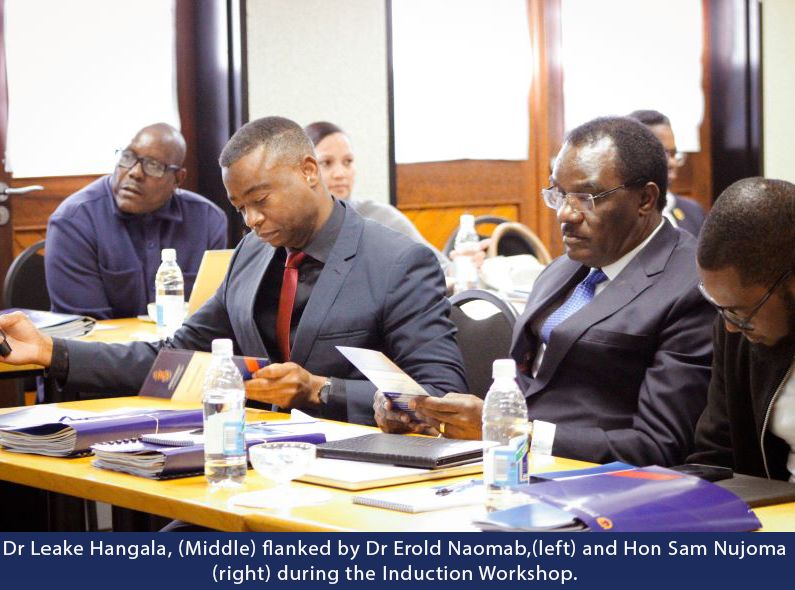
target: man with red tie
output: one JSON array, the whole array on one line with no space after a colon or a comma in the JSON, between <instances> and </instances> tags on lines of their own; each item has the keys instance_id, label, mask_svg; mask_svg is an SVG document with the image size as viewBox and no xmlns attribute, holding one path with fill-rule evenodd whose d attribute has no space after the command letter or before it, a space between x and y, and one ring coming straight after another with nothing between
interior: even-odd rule
<instances>
[{"instance_id":1,"label":"man with red tie","mask_svg":"<svg viewBox=\"0 0 795 590\"><path fill-rule=\"evenodd\" d=\"M465 390L464 370L446 300L444 275L430 249L359 215L345 203L332 197L321 179L311 140L295 122L279 117L267 117L249 123L236 132L220 155L223 180L230 200L253 231L238 245L223 283L213 297L165 343L109 345L43 338L20 313L0 317L0 328L6 331L13 353L2 360L12 363L34 362L49 368L48 373L66 387L120 393L137 391L161 346L208 351L214 338L232 338L236 354L270 358L272 364L258 371L246 384L247 398L285 408L300 408L325 417L373 425L372 403L375 389L335 348L340 345L379 349L435 396L453 390Z\"/></svg>"}]
</instances>

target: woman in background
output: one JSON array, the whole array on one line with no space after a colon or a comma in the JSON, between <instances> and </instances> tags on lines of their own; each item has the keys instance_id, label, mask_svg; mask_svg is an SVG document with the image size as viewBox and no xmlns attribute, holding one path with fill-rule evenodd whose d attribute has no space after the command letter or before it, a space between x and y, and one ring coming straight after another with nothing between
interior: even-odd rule
<instances>
[{"instance_id":1,"label":"woman in background","mask_svg":"<svg viewBox=\"0 0 795 590\"><path fill-rule=\"evenodd\" d=\"M354 157L349 139L342 129L332 123L326 122L315 122L305 127L306 132L314 144L322 178L331 193L349 204L360 214L429 247L434 253L445 272L450 264L450 260L428 242L405 215L392 205L376 201L355 199L350 198L356 175Z\"/></svg>"}]
</instances>

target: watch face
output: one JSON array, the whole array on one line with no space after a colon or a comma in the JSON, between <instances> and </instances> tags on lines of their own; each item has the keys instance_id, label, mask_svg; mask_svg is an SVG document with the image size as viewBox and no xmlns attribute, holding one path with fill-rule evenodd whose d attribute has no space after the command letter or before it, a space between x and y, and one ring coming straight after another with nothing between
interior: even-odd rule
<instances>
[{"instance_id":1,"label":"watch face","mask_svg":"<svg viewBox=\"0 0 795 590\"><path fill-rule=\"evenodd\" d=\"M330 378L325 381L325 382L322 386L319 392L319 396L321 403L326 404L330 393L332 383Z\"/></svg>"}]
</instances>

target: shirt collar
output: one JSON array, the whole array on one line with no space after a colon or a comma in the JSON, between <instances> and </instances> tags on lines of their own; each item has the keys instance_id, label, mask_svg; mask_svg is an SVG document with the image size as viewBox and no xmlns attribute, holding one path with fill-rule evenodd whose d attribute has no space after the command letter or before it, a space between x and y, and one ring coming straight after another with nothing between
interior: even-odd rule
<instances>
[{"instance_id":1,"label":"shirt collar","mask_svg":"<svg viewBox=\"0 0 795 590\"><path fill-rule=\"evenodd\" d=\"M112 175L108 175L105 182L108 195L112 205L112 210L115 216L125 220L136 219L155 219L179 222L183 220L182 212L178 200L174 198L181 189L175 189L174 193L163 206L156 210L146 214L134 214L122 212L118 207L115 200L111 184L112 179Z\"/></svg>"},{"instance_id":2,"label":"shirt collar","mask_svg":"<svg viewBox=\"0 0 795 590\"><path fill-rule=\"evenodd\" d=\"M345 213L345 207L340 200L332 196L334 203L331 214L326 222L302 250L306 254L312 258L322 263L326 263L343 224Z\"/></svg>"},{"instance_id":3,"label":"shirt collar","mask_svg":"<svg viewBox=\"0 0 795 590\"><path fill-rule=\"evenodd\" d=\"M610 264L603 266L602 270L610 281L614 280L620 273L634 258L653 238L661 229L665 221L663 217L658 225L645 240L633 249L614 262Z\"/></svg>"}]
</instances>

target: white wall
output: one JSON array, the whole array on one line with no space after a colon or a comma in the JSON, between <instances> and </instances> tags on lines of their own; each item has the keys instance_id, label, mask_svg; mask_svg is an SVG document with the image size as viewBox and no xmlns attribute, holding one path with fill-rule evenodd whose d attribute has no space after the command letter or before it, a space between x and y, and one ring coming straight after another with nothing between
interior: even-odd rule
<instances>
[{"instance_id":1,"label":"white wall","mask_svg":"<svg viewBox=\"0 0 795 590\"><path fill-rule=\"evenodd\" d=\"M389 191L386 16L385 1L379 0L247 0L249 119L272 115L286 116L304 125L317 120L328 120L342 127L351 138L357 163L357 179L352 196L388 202Z\"/></svg>"},{"instance_id":2,"label":"white wall","mask_svg":"<svg viewBox=\"0 0 795 590\"><path fill-rule=\"evenodd\" d=\"M795 54L795 2L791 0L763 0L762 5L763 18L762 49L763 84L763 105L764 173L766 177L777 178L795 182L795 150L792 145L795 134L795 65L793 58Z\"/></svg>"}]
</instances>

